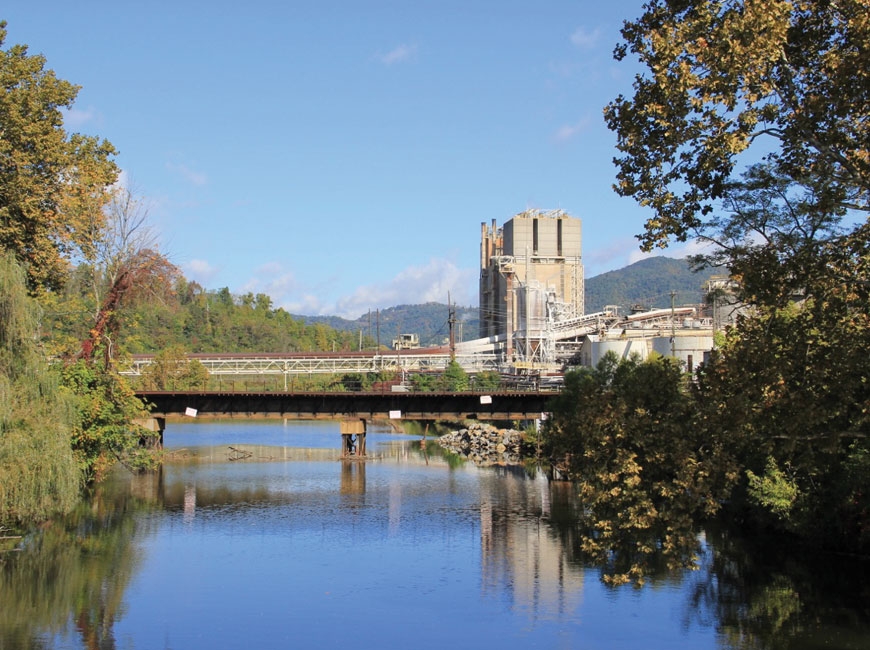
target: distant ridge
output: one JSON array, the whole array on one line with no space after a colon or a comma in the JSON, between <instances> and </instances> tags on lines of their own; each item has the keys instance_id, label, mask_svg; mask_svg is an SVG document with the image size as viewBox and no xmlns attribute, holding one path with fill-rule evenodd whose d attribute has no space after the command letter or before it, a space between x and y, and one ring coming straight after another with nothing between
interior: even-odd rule
<instances>
[{"instance_id":1,"label":"distant ridge","mask_svg":"<svg viewBox=\"0 0 870 650\"><path fill-rule=\"evenodd\" d=\"M687 260L660 256L644 259L621 269L604 273L587 279L585 285L585 313L600 311L607 305L616 305L620 307L620 313L625 313L635 305L639 305L649 309L671 307L671 291L676 292L675 305L700 304L703 300L702 286L709 277L721 271L710 269L697 273L692 271Z\"/></svg>"},{"instance_id":2,"label":"distant ridge","mask_svg":"<svg viewBox=\"0 0 870 650\"><path fill-rule=\"evenodd\" d=\"M424 304L410 305L401 305L372 311L355 320L349 320L334 316L293 316L302 319L308 324L323 323L337 330L348 331L362 331L364 335L380 341L382 345L390 346L392 339L401 333L414 333L418 335L422 346L435 346L445 344L449 338L449 308L447 304L429 302ZM478 309L474 307L465 307L455 306L457 325L456 340L467 340L477 338L479 330Z\"/></svg>"},{"instance_id":3,"label":"distant ridge","mask_svg":"<svg viewBox=\"0 0 870 650\"><path fill-rule=\"evenodd\" d=\"M600 311L607 305L618 305L621 314L627 314L636 304L650 309L670 307L672 291L676 292L675 301L677 305L698 304L703 301L702 285L716 270L708 270L698 273L691 271L687 260L660 256L645 259L621 269L608 272L585 279L585 313ZM447 341L449 334L448 320L450 308L444 303L430 302L416 305L402 305L373 311L355 320L344 319L336 316L293 316L309 324L322 323L341 331L360 331L376 340L387 347L399 333L417 333L422 346L442 345ZM456 319L460 324L457 329L457 340L470 340L478 337L479 319L477 307L456 307Z\"/></svg>"}]
</instances>

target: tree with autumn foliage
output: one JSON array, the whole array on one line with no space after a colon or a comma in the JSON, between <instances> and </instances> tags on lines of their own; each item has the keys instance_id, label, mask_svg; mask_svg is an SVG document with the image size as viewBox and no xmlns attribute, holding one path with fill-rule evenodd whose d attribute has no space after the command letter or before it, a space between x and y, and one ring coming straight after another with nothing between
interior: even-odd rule
<instances>
[{"instance_id":1,"label":"tree with autumn foliage","mask_svg":"<svg viewBox=\"0 0 870 650\"><path fill-rule=\"evenodd\" d=\"M697 525L699 519L716 514L735 481L736 461L723 438L696 426L694 405L679 364L672 359L658 356L642 362L638 358L620 359L610 351L595 368L582 368L566 373L564 390L551 402L552 416L544 422L544 452L560 472L574 481L585 505L578 534L583 555L603 568L605 581L614 585L629 581L639 584L658 569L690 565L698 548Z\"/></svg>"},{"instance_id":2,"label":"tree with autumn foliage","mask_svg":"<svg viewBox=\"0 0 870 650\"><path fill-rule=\"evenodd\" d=\"M617 191L654 211L640 237L644 250L667 246L669 240L685 241L718 207L742 162L741 153L757 151L778 175L795 180L811 179L819 194L818 201L832 213L844 208L866 212L870 209L870 60L870 4L865 0L651 0L640 18L625 23L615 56L619 61L633 54L646 69L635 77L633 97L618 96L604 111L608 127L617 134Z\"/></svg>"},{"instance_id":3,"label":"tree with autumn foliage","mask_svg":"<svg viewBox=\"0 0 870 650\"><path fill-rule=\"evenodd\" d=\"M695 238L709 245L695 263L725 265L737 282L739 300L750 307L698 375L695 403L697 427L708 436L724 436L742 470L732 502L748 520L777 532L787 531L824 546L863 551L870 549L870 485L867 480L870 397L868 356L870 259L867 213L870 209L870 7L867 0L650 0L638 19L625 22L615 58L637 57L644 70L635 77L633 97L619 96L604 109L607 125L617 134L617 191L653 211L639 237L644 251Z\"/></svg>"},{"instance_id":4,"label":"tree with autumn foliage","mask_svg":"<svg viewBox=\"0 0 870 650\"><path fill-rule=\"evenodd\" d=\"M141 223L116 207L124 197L115 185L118 175L113 146L104 139L65 131L62 111L71 107L80 88L56 77L42 56L30 54L26 45L15 45L5 49L6 23L0 21L0 249L24 269L27 291L38 300L44 312L43 323L58 320L89 323L89 327L74 344L51 350L67 359L61 370L61 393L74 414L65 429L47 409L47 388L17 393L14 413L28 413L29 428L42 426L47 434L63 437L52 442L68 450L82 471L74 479L96 480L118 459L134 468L149 464L154 457L141 445L151 434L133 423L146 412L113 365L120 309L142 293L172 283L174 268L154 248L146 247L134 236ZM91 271L91 310L87 301L72 300L64 290L75 268L80 277ZM6 436L5 455L27 454L28 438ZM26 346L12 347L6 353L21 356ZM0 504L0 513L9 510L7 493ZM10 360L19 365L25 362L24 357Z\"/></svg>"},{"instance_id":5,"label":"tree with autumn foliage","mask_svg":"<svg viewBox=\"0 0 870 650\"><path fill-rule=\"evenodd\" d=\"M94 227L100 230L103 209L109 197L108 190L117 180L119 170L113 160L115 149L108 141L85 135L67 132L63 126L63 110L71 107L80 88L59 78L49 69L43 56L30 54L26 45L15 45L3 50L7 34L5 21L0 21L0 181L0 247L14 253L26 272L29 291L35 295L60 288L69 270L69 257L86 249Z\"/></svg>"}]
</instances>

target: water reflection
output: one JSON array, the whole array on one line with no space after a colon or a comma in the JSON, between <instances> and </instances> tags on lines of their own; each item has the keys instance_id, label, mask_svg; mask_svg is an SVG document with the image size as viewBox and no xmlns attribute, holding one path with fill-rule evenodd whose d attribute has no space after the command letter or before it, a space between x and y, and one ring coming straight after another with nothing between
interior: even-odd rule
<instances>
[{"instance_id":1,"label":"water reflection","mask_svg":"<svg viewBox=\"0 0 870 650\"><path fill-rule=\"evenodd\" d=\"M865 558L813 554L812 558L797 548L785 553L781 543L735 536L726 529L714 527L708 530L709 552L705 555L703 570L699 571L688 592L686 621L715 622L727 647L769 648L774 650L792 648L830 648L857 649L870 647L870 565Z\"/></svg>"},{"instance_id":2,"label":"water reflection","mask_svg":"<svg viewBox=\"0 0 870 650\"><path fill-rule=\"evenodd\" d=\"M340 488L341 494L365 494L366 488L366 463L355 460L341 460L341 479Z\"/></svg>"},{"instance_id":3,"label":"water reflection","mask_svg":"<svg viewBox=\"0 0 870 650\"><path fill-rule=\"evenodd\" d=\"M115 648L114 625L122 614L124 595L140 564L140 554L133 540L148 533L148 519L137 516L149 511L149 505L137 498L131 490L108 489L104 486L94 492L87 503L81 503L67 519L48 523L24 541L18 551L0 555L0 648L52 648L59 637L78 639L79 647L108 649Z\"/></svg>"},{"instance_id":4,"label":"water reflection","mask_svg":"<svg viewBox=\"0 0 870 650\"><path fill-rule=\"evenodd\" d=\"M369 461L338 460L333 449L246 445L252 455L236 462L228 459L226 446L188 446L158 473L133 477L122 475L103 487L67 521L51 523L17 552L0 555L0 648L288 647L294 639L309 647L352 644L356 647L489 647L497 637L500 647L638 647L809 648L824 639L832 647L869 647L870 594L865 565L852 558L845 568L764 550L716 529L701 538L701 566L697 572L660 572L645 589L604 587L597 569L587 567L579 523L582 506L571 483L549 481L542 473L520 467L477 468L446 456L437 445L387 440L369 447L375 458Z\"/></svg>"},{"instance_id":5,"label":"water reflection","mask_svg":"<svg viewBox=\"0 0 870 650\"><path fill-rule=\"evenodd\" d=\"M485 477L480 513L481 519L481 578L485 592L507 592L515 606L525 611L534 620L542 618L558 619L577 609L582 599L584 568L571 557L570 548L565 546L553 526L551 508L554 499L558 510L563 500L575 498L569 484L562 482L550 483L541 470L530 479L522 467L496 468Z\"/></svg>"}]
</instances>

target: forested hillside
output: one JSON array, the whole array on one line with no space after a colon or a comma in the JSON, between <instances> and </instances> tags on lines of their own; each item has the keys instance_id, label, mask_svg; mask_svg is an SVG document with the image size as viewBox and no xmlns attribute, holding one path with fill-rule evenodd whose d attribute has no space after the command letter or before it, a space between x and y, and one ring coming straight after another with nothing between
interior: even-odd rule
<instances>
[{"instance_id":1,"label":"forested hillside","mask_svg":"<svg viewBox=\"0 0 870 650\"><path fill-rule=\"evenodd\" d=\"M430 302L416 305L403 305L372 311L355 320L349 320L336 317L296 316L309 324L325 324L338 330L356 332L362 332L373 340L389 346L393 338L402 333L414 333L418 335L422 346L435 346L445 344L449 337L449 316L450 308L446 304ZM465 307L455 306L456 332L456 341L477 338L479 329L478 309L474 307Z\"/></svg>"},{"instance_id":2,"label":"forested hillside","mask_svg":"<svg viewBox=\"0 0 870 650\"><path fill-rule=\"evenodd\" d=\"M172 347L179 347L187 352L294 352L358 350L360 345L371 347L375 344L363 334L361 341L359 331L339 331L324 323L308 323L273 305L270 297L264 294L233 295L228 288L208 290L178 275L171 289L119 310L117 317L122 323L113 345L120 351L130 353L154 353ZM58 351L72 349L88 335L88 304L83 294L70 300L69 304L78 305L78 317L71 317L67 307L61 312L45 314L52 330L52 340ZM68 292L75 292L78 287L72 282Z\"/></svg>"},{"instance_id":3,"label":"forested hillside","mask_svg":"<svg viewBox=\"0 0 870 650\"><path fill-rule=\"evenodd\" d=\"M635 263L627 267L588 278L585 284L585 312L590 313L602 310L606 305L616 305L620 307L620 313L626 313L633 306L640 305L646 308L665 308L671 306L671 291L677 292L674 299L676 305L697 304L703 302L702 287L704 282L716 272L709 270L697 273L690 270L687 260L664 257L652 257Z\"/></svg>"}]
</instances>

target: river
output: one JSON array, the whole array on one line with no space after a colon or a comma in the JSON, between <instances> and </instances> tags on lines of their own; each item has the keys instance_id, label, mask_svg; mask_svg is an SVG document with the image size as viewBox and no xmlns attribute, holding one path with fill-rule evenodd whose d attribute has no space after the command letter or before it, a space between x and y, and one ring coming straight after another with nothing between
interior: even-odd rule
<instances>
[{"instance_id":1,"label":"river","mask_svg":"<svg viewBox=\"0 0 870 650\"><path fill-rule=\"evenodd\" d=\"M445 454L433 441L370 428L366 462L340 460L337 422L234 421L168 424L165 435L167 461L160 473L134 477L120 470L66 520L49 524L0 556L0 650L17 648L188 649L354 648L643 649L699 648L870 648L870 571L855 558L801 558L795 550L764 550L723 531L699 531L697 569L652 575L644 586L606 586L598 568L584 564L574 524L580 505L570 483L550 481L533 467L478 467Z\"/></svg>"}]
</instances>

